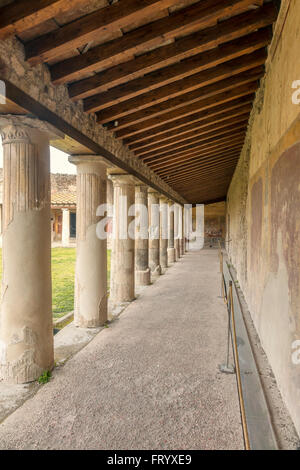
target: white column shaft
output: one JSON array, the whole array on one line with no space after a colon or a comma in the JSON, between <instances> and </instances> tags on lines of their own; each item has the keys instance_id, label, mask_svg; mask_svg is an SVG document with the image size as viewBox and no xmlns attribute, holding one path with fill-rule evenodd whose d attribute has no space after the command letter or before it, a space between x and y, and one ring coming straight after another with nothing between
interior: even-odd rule
<instances>
[{"instance_id":1,"label":"white column shaft","mask_svg":"<svg viewBox=\"0 0 300 470\"><path fill-rule=\"evenodd\" d=\"M35 380L46 370L51 370L54 362L53 353L53 332L51 278L51 228L50 205L50 153L48 135L38 130L21 126L10 125L2 128L4 179L3 204L3 264L2 295L0 321L0 375L6 382L25 383Z\"/></svg>"}]
</instances>

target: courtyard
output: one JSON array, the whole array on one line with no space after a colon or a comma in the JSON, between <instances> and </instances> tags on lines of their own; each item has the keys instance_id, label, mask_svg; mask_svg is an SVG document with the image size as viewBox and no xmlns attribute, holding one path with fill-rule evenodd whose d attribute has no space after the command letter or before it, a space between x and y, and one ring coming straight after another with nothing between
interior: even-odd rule
<instances>
[{"instance_id":1,"label":"courtyard","mask_svg":"<svg viewBox=\"0 0 300 470\"><path fill-rule=\"evenodd\" d=\"M53 318L56 319L62 317L65 313L73 311L74 307L74 283L76 254L76 248L68 248L56 247L51 249L52 286L52 302ZM107 263L108 267L107 271L108 285L109 288L110 276L110 266L111 250L107 250ZM0 249L0 280L2 280L2 249Z\"/></svg>"}]
</instances>

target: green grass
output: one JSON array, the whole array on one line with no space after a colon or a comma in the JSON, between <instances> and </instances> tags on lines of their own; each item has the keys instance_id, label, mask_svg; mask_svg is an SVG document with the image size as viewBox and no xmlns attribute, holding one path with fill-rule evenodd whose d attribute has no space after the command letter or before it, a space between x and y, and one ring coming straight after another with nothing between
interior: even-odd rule
<instances>
[{"instance_id":1,"label":"green grass","mask_svg":"<svg viewBox=\"0 0 300 470\"><path fill-rule=\"evenodd\" d=\"M74 280L75 272L76 248L52 248L52 295L53 317L56 318L62 317L65 313L73 310L74 306ZM110 279L110 264L111 252L109 249L107 253L108 257L108 286ZM0 248L0 280L2 277L2 251Z\"/></svg>"},{"instance_id":2,"label":"green grass","mask_svg":"<svg viewBox=\"0 0 300 470\"><path fill-rule=\"evenodd\" d=\"M65 313L73 310L74 300L74 280L75 272L76 248L52 248L52 299L53 315L56 319Z\"/></svg>"}]
</instances>

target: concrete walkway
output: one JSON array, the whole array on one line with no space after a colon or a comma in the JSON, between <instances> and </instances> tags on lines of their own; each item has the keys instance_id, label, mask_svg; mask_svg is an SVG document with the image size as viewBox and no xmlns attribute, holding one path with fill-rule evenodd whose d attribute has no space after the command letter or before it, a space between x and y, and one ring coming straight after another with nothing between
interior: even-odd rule
<instances>
[{"instance_id":1,"label":"concrete walkway","mask_svg":"<svg viewBox=\"0 0 300 470\"><path fill-rule=\"evenodd\" d=\"M222 375L218 370L218 364L224 361L226 346L226 311L220 295L220 281L217 251L204 250L187 254L141 294L109 328L103 330L82 350L62 367L54 372L52 381L43 387L0 425L0 449L243 449L243 443L235 376Z\"/></svg>"}]
</instances>

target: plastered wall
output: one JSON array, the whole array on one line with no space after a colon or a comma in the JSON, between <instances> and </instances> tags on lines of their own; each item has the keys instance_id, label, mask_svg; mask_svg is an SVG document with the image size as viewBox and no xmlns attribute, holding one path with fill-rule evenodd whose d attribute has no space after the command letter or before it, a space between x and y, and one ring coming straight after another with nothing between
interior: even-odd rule
<instances>
[{"instance_id":1,"label":"plastered wall","mask_svg":"<svg viewBox=\"0 0 300 470\"><path fill-rule=\"evenodd\" d=\"M225 237L225 226L226 206L226 202L218 202L220 203L210 204L204 206L204 232L205 244L210 244L214 241L218 240L223 241Z\"/></svg>"},{"instance_id":2,"label":"plastered wall","mask_svg":"<svg viewBox=\"0 0 300 470\"><path fill-rule=\"evenodd\" d=\"M292 96L295 91L292 87L293 82L300 79L300 0L286 0L282 5L269 55L265 77L258 92L250 120L246 141L228 193L226 218L227 226L228 252L232 263L236 269L239 281L245 295L250 311L263 346L273 370L279 387L299 433L300 433L300 354L295 347L295 341L300 340L300 105L292 102Z\"/></svg>"}]
</instances>

